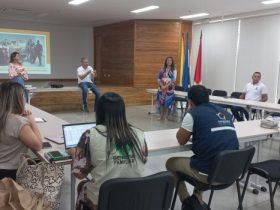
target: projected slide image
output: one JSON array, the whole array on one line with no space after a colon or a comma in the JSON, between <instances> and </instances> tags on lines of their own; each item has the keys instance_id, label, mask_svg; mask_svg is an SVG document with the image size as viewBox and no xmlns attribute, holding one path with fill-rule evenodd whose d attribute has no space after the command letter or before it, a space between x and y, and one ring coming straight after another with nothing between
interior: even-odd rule
<instances>
[{"instance_id":1,"label":"projected slide image","mask_svg":"<svg viewBox=\"0 0 280 210\"><path fill-rule=\"evenodd\" d=\"M6 29L0 28L0 73L8 74L8 67L10 59L10 54L13 52L20 52L23 66L27 69L28 74L50 74L51 72L50 55L49 32L33 31L26 30Z\"/></svg>"}]
</instances>

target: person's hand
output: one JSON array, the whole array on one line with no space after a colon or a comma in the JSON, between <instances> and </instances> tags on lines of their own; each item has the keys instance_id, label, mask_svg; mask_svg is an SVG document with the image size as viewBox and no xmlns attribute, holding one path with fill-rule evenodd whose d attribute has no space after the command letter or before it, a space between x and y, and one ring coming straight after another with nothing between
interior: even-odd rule
<instances>
[{"instance_id":1,"label":"person's hand","mask_svg":"<svg viewBox=\"0 0 280 210\"><path fill-rule=\"evenodd\" d=\"M75 170L75 168L72 172L74 176L80 180L81 180L86 178L87 177L83 174L78 170Z\"/></svg>"},{"instance_id":2,"label":"person's hand","mask_svg":"<svg viewBox=\"0 0 280 210\"><path fill-rule=\"evenodd\" d=\"M96 70L92 70L91 74L92 73L95 77L96 73Z\"/></svg>"},{"instance_id":3,"label":"person's hand","mask_svg":"<svg viewBox=\"0 0 280 210\"><path fill-rule=\"evenodd\" d=\"M91 74L92 72L91 68L90 70L87 71L87 74Z\"/></svg>"},{"instance_id":4,"label":"person's hand","mask_svg":"<svg viewBox=\"0 0 280 210\"><path fill-rule=\"evenodd\" d=\"M32 112L31 111L26 109L26 111L25 109L21 115L24 116L28 116L32 115Z\"/></svg>"},{"instance_id":5,"label":"person's hand","mask_svg":"<svg viewBox=\"0 0 280 210\"><path fill-rule=\"evenodd\" d=\"M22 116L27 118L31 123L36 123L31 111L29 110L24 110L22 114L21 113Z\"/></svg>"},{"instance_id":6,"label":"person's hand","mask_svg":"<svg viewBox=\"0 0 280 210\"><path fill-rule=\"evenodd\" d=\"M72 149L68 149L66 152L73 158L75 157L76 152L76 148L70 148Z\"/></svg>"},{"instance_id":7,"label":"person's hand","mask_svg":"<svg viewBox=\"0 0 280 210\"><path fill-rule=\"evenodd\" d=\"M21 73L21 69L17 68L15 70L18 75L22 74Z\"/></svg>"}]
</instances>

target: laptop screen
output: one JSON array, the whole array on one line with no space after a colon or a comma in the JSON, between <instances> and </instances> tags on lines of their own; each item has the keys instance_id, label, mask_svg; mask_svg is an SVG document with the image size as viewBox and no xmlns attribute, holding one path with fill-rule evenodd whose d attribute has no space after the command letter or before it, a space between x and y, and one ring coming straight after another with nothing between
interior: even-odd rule
<instances>
[{"instance_id":1,"label":"laptop screen","mask_svg":"<svg viewBox=\"0 0 280 210\"><path fill-rule=\"evenodd\" d=\"M87 130L96 126L96 124L95 122L92 122L88 123L84 123L70 124L62 125L63 131L64 141L65 145L65 149L69 149L77 146L77 145L82 134Z\"/></svg>"}]
</instances>

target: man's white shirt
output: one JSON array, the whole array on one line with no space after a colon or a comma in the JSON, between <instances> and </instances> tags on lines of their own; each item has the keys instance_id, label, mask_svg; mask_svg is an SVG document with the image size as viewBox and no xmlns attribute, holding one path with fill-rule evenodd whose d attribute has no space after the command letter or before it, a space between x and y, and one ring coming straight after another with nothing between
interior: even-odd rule
<instances>
[{"instance_id":1,"label":"man's white shirt","mask_svg":"<svg viewBox=\"0 0 280 210\"><path fill-rule=\"evenodd\" d=\"M251 82L247 84L244 90L245 94L245 100L260 101L261 101L262 96L263 94L267 94L267 89L265 85L261 82L257 83L258 84L254 84Z\"/></svg>"},{"instance_id":2,"label":"man's white shirt","mask_svg":"<svg viewBox=\"0 0 280 210\"><path fill-rule=\"evenodd\" d=\"M182 123L181 127L190 132L193 132L193 128L194 122L193 118L191 114L187 113L184 118Z\"/></svg>"},{"instance_id":3,"label":"man's white shirt","mask_svg":"<svg viewBox=\"0 0 280 210\"><path fill-rule=\"evenodd\" d=\"M93 68L90 66L89 66L85 69L81 66L79 67L78 67L77 71L78 83L85 82L93 83L93 78L90 72L83 80L81 80L79 76L83 75L89 71L93 71Z\"/></svg>"}]
</instances>

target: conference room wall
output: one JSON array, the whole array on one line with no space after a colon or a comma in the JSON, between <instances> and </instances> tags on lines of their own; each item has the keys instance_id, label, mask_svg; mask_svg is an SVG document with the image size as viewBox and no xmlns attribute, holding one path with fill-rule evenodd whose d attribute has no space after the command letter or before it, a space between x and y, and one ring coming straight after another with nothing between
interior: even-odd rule
<instances>
[{"instance_id":1,"label":"conference room wall","mask_svg":"<svg viewBox=\"0 0 280 210\"><path fill-rule=\"evenodd\" d=\"M193 79L197 58L199 44L200 34L202 29L202 83L209 88L213 89L220 89L228 91L230 93L233 89L233 82L235 67L235 59L236 55L238 26L238 21L230 21L232 22L216 23L204 25L193 25L193 36L192 59L192 64L191 77L193 81Z\"/></svg>"},{"instance_id":2,"label":"conference room wall","mask_svg":"<svg viewBox=\"0 0 280 210\"><path fill-rule=\"evenodd\" d=\"M83 26L51 24L19 21L0 20L0 28L21 29L25 30L46 31L50 32L51 59L51 75L30 75L30 79L77 79L76 70L80 63L80 58L83 56L87 56L91 64L93 63L93 31L92 27ZM8 74L0 74L0 78L4 79L8 78Z\"/></svg>"},{"instance_id":3,"label":"conference room wall","mask_svg":"<svg viewBox=\"0 0 280 210\"><path fill-rule=\"evenodd\" d=\"M277 78L279 71L280 40L280 24L279 26L280 18L279 15L270 16L253 18L241 20L240 37L240 48L238 56L238 60L236 80L236 90L243 90L245 84L250 80L251 76L254 71L260 71L262 74L262 79L263 83L267 85L269 100L271 102L275 102L278 97L276 94L276 91L279 87L277 83Z\"/></svg>"},{"instance_id":4,"label":"conference room wall","mask_svg":"<svg viewBox=\"0 0 280 210\"><path fill-rule=\"evenodd\" d=\"M240 27L239 44L238 41L238 20L210 24L198 25L193 25L192 72L193 77L196 61L199 41L200 31L203 30L202 79L203 84L212 89L223 89L228 90L229 94L233 91L242 91L246 83L251 80L251 76L254 71L261 71L263 76L262 81L267 85L270 102L275 102L280 96L276 93L279 88L279 78L280 35L279 14L273 16L269 16L250 18L240 20Z\"/></svg>"}]
</instances>

